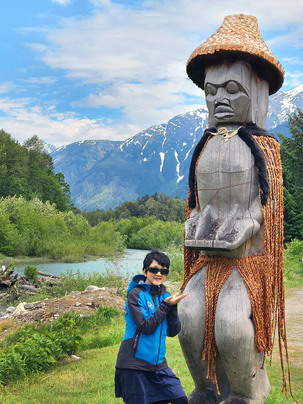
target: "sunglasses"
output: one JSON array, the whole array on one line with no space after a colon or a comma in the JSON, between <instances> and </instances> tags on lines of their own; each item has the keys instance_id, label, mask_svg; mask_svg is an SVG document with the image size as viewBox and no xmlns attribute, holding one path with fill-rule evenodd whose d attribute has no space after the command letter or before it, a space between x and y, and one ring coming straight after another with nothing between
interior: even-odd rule
<instances>
[{"instance_id":1,"label":"sunglasses","mask_svg":"<svg viewBox=\"0 0 303 404\"><path fill-rule=\"evenodd\" d=\"M161 274L162 275L168 275L169 273L169 269L153 267L147 267L146 270L154 274L157 274L159 271Z\"/></svg>"}]
</instances>

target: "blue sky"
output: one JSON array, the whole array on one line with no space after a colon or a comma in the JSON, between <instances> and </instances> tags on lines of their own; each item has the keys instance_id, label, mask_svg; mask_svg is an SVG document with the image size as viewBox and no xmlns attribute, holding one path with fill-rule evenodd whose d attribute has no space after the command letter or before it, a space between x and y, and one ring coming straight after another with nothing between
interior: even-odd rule
<instances>
[{"instance_id":1,"label":"blue sky","mask_svg":"<svg viewBox=\"0 0 303 404\"><path fill-rule=\"evenodd\" d=\"M296 0L211 0L95 0L2 0L0 6L0 50L2 58L0 80L0 127L11 134L13 138L21 142L35 134L46 142L57 146L86 139L100 139L123 140L154 124L166 122L175 115L195 109L204 104L203 93L187 77L185 68L188 57L195 48L217 30L226 15L242 13L256 16L263 39L285 69L285 81L281 91L288 91L303 83L303 2Z\"/></svg>"}]
</instances>

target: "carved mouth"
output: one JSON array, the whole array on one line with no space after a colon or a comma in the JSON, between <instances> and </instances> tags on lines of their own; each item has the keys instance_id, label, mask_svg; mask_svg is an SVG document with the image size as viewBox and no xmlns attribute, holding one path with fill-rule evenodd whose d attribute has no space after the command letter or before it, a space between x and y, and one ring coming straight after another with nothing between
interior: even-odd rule
<instances>
[{"instance_id":1,"label":"carved mouth","mask_svg":"<svg viewBox=\"0 0 303 404\"><path fill-rule=\"evenodd\" d=\"M218 119L226 118L230 118L234 116L234 112L232 108L230 106L224 105L219 105L215 108L214 113L214 117Z\"/></svg>"}]
</instances>

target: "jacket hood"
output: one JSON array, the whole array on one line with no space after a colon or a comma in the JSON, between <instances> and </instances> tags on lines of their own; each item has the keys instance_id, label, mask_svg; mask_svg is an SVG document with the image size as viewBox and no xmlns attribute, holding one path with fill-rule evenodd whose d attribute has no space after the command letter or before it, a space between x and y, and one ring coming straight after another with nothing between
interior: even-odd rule
<instances>
[{"instance_id":1,"label":"jacket hood","mask_svg":"<svg viewBox=\"0 0 303 404\"><path fill-rule=\"evenodd\" d=\"M127 296L132 289L136 287L139 287L147 291L157 294L159 294L159 287L160 289L160 294L161 294L165 293L166 289L164 285L163 284L159 286L153 285L152 285L145 283L145 279L146 279L144 275L138 274L140 275L135 275L131 280L128 286L127 292Z\"/></svg>"}]
</instances>

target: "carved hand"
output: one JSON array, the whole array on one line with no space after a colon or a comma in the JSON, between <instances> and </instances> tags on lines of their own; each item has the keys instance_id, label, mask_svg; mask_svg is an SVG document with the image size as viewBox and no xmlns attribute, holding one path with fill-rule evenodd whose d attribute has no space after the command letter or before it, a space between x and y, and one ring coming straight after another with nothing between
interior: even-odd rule
<instances>
[{"instance_id":1,"label":"carved hand","mask_svg":"<svg viewBox=\"0 0 303 404\"><path fill-rule=\"evenodd\" d=\"M186 293L179 295L179 292L176 292L176 293L170 296L165 299L165 302L171 305L175 305L176 304L183 299L189 294L187 293Z\"/></svg>"}]
</instances>

